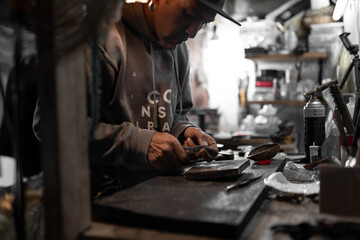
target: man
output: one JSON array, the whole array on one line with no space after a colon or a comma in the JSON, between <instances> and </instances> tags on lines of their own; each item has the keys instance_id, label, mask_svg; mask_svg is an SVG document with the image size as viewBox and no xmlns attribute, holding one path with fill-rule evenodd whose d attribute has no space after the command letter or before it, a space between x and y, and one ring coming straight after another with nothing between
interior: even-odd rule
<instances>
[{"instance_id":1,"label":"man","mask_svg":"<svg viewBox=\"0 0 360 240\"><path fill-rule=\"evenodd\" d=\"M217 11L224 16L237 23L221 10L225 0L155 0L151 9L145 4L138 3L132 4L124 4L122 20L110 27L107 37L100 43L101 60L102 70L101 77L102 81L100 111L100 118L94 139L90 141L90 154L92 166L93 181L102 176L106 179L115 179L120 189L126 188L161 172L167 172L172 171L190 163L191 159L200 158L211 160L219 153L214 139L188 121L187 115L192 107L192 99L189 81L189 62L187 48L185 42L189 37L193 38L203 25L214 20ZM193 154L189 154L183 147L192 147L198 145L204 145L209 146ZM89 124L93 119L89 118Z\"/></svg>"},{"instance_id":2,"label":"man","mask_svg":"<svg viewBox=\"0 0 360 240\"><path fill-rule=\"evenodd\" d=\"M100 49L103 56L101 117L95 140L91 141L90 148L93 163L115 165L120 165L127 170L118 173L121 177L122 187L126 187L146 178L148 171L144 171L149 167L164 172L172 171L190 163L192 158L203 158L207 160L213 159L218 153L215 140L200 129L188 122L187 115L192 107L192 99L189 81L189 62L187 48L184 42L189 38L195 37L199 29L205 24L213 21L217 12L213 9L221 10L225 0L154 0L154 10L149 8L147 4L124 4L122 20L113 26L106 41L101 44ZM196 145L205 145L209 146L190 156L183 147L191 147ZM225 13L221 11L221 14L229 18Z\"/></svg>"}]
</instances>

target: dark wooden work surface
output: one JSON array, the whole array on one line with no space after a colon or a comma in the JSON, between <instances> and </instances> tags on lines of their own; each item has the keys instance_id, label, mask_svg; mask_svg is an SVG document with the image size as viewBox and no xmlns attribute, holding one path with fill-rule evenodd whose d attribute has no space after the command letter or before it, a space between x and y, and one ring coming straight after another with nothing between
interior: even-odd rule
<instances>
[{"instance_id":1,"label":"dark wooden work surface","mask_svg":"<svg viewBox=\"0 0 360 240\"><path fill-rule=\"evenodd\" d=\"M275 226L287 224L294 226L305 223L313 225L321 223L326 223L330 226L339 223L357 224L357 230L360 223L360 218L341 217L341 216L325 214L319 212L319 204L312 201L312 199L305 197L302 202L297 202L281 199L265 199L255 214L248 223L241 235L234 237L233 239L257 240L262 239L266 240L270 239L275 240L294 239L288 233L280 232L276 233L271 228ZM165 230L161 230L120 225L97 222L92 222L91 228L83 234L83 240L104 240L127 239L172 240L176 239L187 240L208 240L223 239L213 236L208 236L182 233L172 232ZM356 234L351 236L335 238L328 231L326 234L314 233L310 238L297 238L301 239L358 239ZM335 229L338 234L342 234L339 229Z\"/></svg>"},{"instance_id":2,"label":"dark wooden work surface","mask_svg":"<svg viewBox=\"0 0 360 240\"><path fill-rule=\"evenodd\" d=\"M196 181L188 180L183 176L160 176L113 195L100 199L94 206L93 212L95 221L107 222L139 227L177 232L184 234L198 234L216 237L228 237L233 238L239 235L259 207L266 196L269 189L264 185L263 181L259 180L247 186L228 193L224 191L225 187L235 181ZM256 174L264 174L263 179L278 170L283 168L285 160L272 160L271 165L259 165L253 164L243 172L253 172Z\"/></svg>"},{"instance_id":3,"label":"dark wooden work surface","mask_svg":"<svg viewBox=\"0 0 360 240\"><path fill-rule=\"evenodd\" d=\"M242 234L242 239L292 239L290 236L285 233L276 233L270 229L271 227L282 224L289 224L294 225L304 223L314 224L316 220L319 215L319 204L315 203L309 198L305 198L302 202L298 203L287 200L278 200L280 199L273 200L269 199L265 199L263 203L249 223L246 229Z\"/></svg>"},{"instance_id":4,"label":"dark wooden work surface","mask_svg":"<svg viewBox=\"0 0 360 240\"><path fill-rule=\"evenodd\" d=\"M271 139L268 137L261 137L253 138L249 136L250 137L240 136L242 137L237 137L226 139L215 138L215 139L218 144L222 144L224 145L224 149L231 149L236 150L238 146L242 146L246 145L250 146L256 146L267 143L271 142Z\"/></svg>"},{"instance_id":5,"label":"dark wooden work surface","mask_svg":"<svg viewBox=\"0 0 360 240\"><path fill-rule=\"evenodd\" d=\"M344 239L355 240L359 239L360 233L360 218L352 217L347 217L336 215L321 213L319 209L319 203L314 202L312 198L305 196L301 202L292 201L288 199L278 198L273 200L269 199L265 199L263 203L257 212L251 220L241 236L241 239L254 239L252 240L263 239L281 240L288 239L321 239L325 240L330 239ZM283 231L276 232L272 228L277 228L288 224L293 230L293 236L290 236L289 232Z\"/></svg>"},{"instance_id":6,"label":"dark wooden work surface","mask_svg":"<svg viewBox=\"0 0 360 240\"><path fill-rule=\"evenodd\" d=\"M272 143L272 140L268 137L261 137L241 136L235 136L235 137L227 139L221 139L217 138L215 139L218 144L222 144L224 145L224 149L228 149L237 150L239 146L258 146L263 144ZM280 151L288 153L294 153L296 149L296 145L294 143L290 144L281 144L280 147Z\"/></svg>"},{"instance_id":7,"label":"dark wooden work surface","mask_svg":"<svg viewBox=\"0 0 360 240\"><path fill-rule=\"evenodd\" d=\"M359 231L345 239L357 239L359 235L360 218L343 217L336 215L332 215L321 213L319 207L319 203L314 202L312 198L301 196L294 198L289 197L271 198L266 197L269 191L257 205L253 205L253 210L247 218L243 218L242 225L243 228L234 236L220 236L212 231L213 226L201 229L200 233L188 232L179 232L185 225L180 223L175 230L167 227L168 225L151 217L144 221L153 221L154 224L159 226L131 225L125 223L130 220L129 215L124 215L116 211L111 216L118 214L117 218L123 218L123 223L112 223L93 220L91 228L82 235L84 240L93 240L136 239L165 240L180 239L185 240L222 239L226 238L237 239L249 239L253 240L262 239L294 239L288 233L282 232L275 233L271 228L281 225L301 226L300 224L307 223L313 226L318 226L322 223L328 226L334 226L335 234L353 234L348 232L355 228ZM241 210L244 207L234 206L238 200L251 202L253 199L248 195L258 191L259 185L264 183L260 180L245 188L236 190L227 195L222 190L229 182L214 182L214 185L208 182L198 182L196 186L197 191L190 201L190 207L200 203L204 204L203 210L219 207L218 212L224 207L223 211L238 209L240 219L242 215ZM154 190L154 186L149 186L148 183L144 186L150 187L141 196L143 198L136 203L125 204L126 207L144 204L146 209L153 208L152 212L161 212L164 207L169 209L169 204L173 204L171 212L185 213L181 209L186 203L176 204L185 199L184 194L189 193L187 189L179 194L174 194L174 189L169 191L171 194L162 194L165 196L171 196L175 198L164 206L159 202L153 205L154 197L153 193L161 190ZM301 237L297 239L344 239L341 237L336 238L327 230L325 234L317 233L314 231L310 238ZM349 227L342 232L335 225L343 223ZM217 188L210 197L206 188L213 189ZM135 215L135 220L144 219L142 214ZM155 179L154 184L162 179L165 180L169 177L162 177ZM308 229L299 230L297 235L305 233ZM197 227L196 222L192 221L189 227ZM200 212L199 215L210 216L204 211ZM231 213L228 218L237 221ZM169 187L164 187L162 191L167 192ZM270 195L277 192L274 190L270 190ZM187 185L186 180L180 182ZM147 193L149 202L145 200ZM248 170L255 171L254 166L253 169L249 168ZM199 202L199 195L203 196ZM164 181L168 184L173 181ZM247 207L252 203L246 203ZM355 227L350 224L357 224ZM118 205L124 205L123 202ZM129 198L134 201L133 197ZM219 230L216 226L214 229Z\"/></svg>"}]
</instances>

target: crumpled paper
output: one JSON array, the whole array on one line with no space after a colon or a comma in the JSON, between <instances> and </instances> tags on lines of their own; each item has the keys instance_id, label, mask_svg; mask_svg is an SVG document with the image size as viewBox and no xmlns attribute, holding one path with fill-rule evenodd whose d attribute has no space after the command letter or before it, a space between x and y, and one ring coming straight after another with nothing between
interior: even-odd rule
<instances>
[{"instance_id":1,"label":"crumpled paper","mask_svg":"<svg viewBox=\"0 0 360 240\"><path fill-rule=\"evenodd\" d=\"M317 181L309 183L294 183L287 180L285 176L281 172L277 172L272 174L268 177L264 179L264 181L265 185L269 186L282 192L288 193L299 194L308 195L319 194L320 188L320 181Z\"/></svg>"},{"instance_id":2,"label":"crumpled paper","mask_svg":"<svg viewBox=\"0 0 360 240\"><path fill-rule=\"evenodd\" d=\"M286 179L292 182L314 182L318 180L317 177L317 176L314 171L308 170L303 167L303 165L294 163L295 162L287 162L284 168L283 173Z\"/></svg>"}]
</instances>

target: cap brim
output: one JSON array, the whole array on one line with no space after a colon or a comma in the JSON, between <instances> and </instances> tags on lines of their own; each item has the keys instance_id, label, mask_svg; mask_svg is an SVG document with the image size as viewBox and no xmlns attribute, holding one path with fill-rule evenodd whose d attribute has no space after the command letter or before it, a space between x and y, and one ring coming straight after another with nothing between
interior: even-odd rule
<instances>
[{"instance_id":1,"label":"cap brim","mask_svg":"<svg viewBox=\"0 0 360 240\"><path fill-rule=\"evenodd\" d=\"M222 16L223 17L231 21L239 26L241 26L241 24L220 8L214 4L207 0L197 0L202 4L211 9Z\"/></svg>"}]
</instances>

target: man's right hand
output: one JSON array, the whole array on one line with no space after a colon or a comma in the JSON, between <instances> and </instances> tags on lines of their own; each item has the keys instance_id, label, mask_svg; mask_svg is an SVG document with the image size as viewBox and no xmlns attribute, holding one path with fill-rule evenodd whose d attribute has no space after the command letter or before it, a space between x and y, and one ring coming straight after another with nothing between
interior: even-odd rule
<instances>
[{"instance_id":1,"label":"man's right hand","mask_svg":"<svg viewBox=\"0 0 360 240\"><path fill-rule=\"evenodd\" d=\"M156 132L153 136L149 146L148 155L148 159L150 164L157 169L162 172L172 171L181 167L185 165L189 164L190 160L189 156L183 148L183 147L180 143L177 138L172 135L168 133Z\"/></svg>"}]
</instances>

